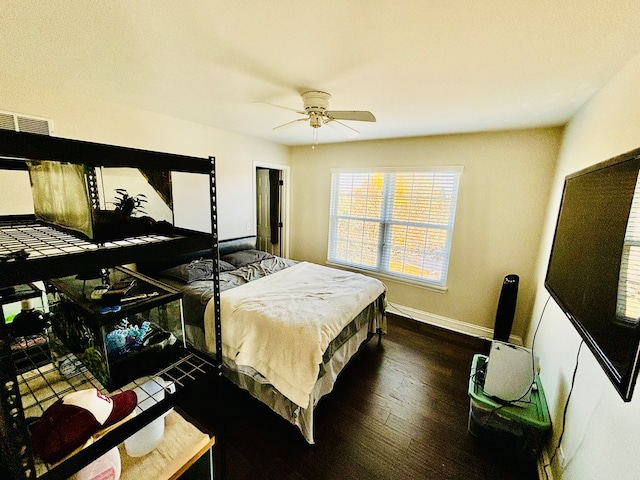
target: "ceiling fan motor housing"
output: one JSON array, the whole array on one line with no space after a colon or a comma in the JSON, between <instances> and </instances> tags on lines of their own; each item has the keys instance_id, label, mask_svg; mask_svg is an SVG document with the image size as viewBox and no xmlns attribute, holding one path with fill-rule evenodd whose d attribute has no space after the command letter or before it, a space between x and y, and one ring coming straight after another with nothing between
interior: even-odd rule
<instances>
[{"instance_id":1,"label":"ceiling fan motor housing","mask_svg":"<svg viewBox=\"0 0 640 480\"><path fill-rule=\"evenodd\" d=\"M310 114L314 113L322 116L329 106L329 102L331 95L325 92L319 91L309 91L302 94L305 112Z\"/></svg>"}]
</instances>

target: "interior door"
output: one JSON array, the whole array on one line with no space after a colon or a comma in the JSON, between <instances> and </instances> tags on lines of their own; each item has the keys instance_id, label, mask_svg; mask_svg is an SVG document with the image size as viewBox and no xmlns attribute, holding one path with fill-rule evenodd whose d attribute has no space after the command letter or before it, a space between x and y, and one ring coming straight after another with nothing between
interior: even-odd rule
<instances>
[{"instance_id":1,"label":"interior door","mask_svg":"<svg viewBox=\"0 0 640 480\"><path fill-rule=\"evenodd\" d=\"M255 174L254 189L256 201L256 232L258 247L277 256L287 257L289 238L288 218L290 217L289 202L289 167L272 164L261 164L254 162Z\"/></svg>"},{"instance_id":2,"label":"interior door","mask_svg":"<svg viewBox=\"0 0 640 480\"><path fill-rule=\"evenodd\" d=\"M270 239L271 235L270 194L270 190L269 169L263 168L256 168L256 206L257 210L256 214L257 224L257 247L258 249L272 253Z\"/></svg>"}]
</instances>

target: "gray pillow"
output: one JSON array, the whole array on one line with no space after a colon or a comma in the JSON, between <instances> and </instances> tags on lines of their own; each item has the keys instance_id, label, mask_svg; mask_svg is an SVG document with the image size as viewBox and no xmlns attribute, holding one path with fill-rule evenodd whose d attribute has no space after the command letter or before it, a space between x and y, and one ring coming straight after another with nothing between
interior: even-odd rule
<instances>
[{"instance_id":1,"label":"gray pillow","mask_svg":"<svg viewBox=\"0 0 640 480\"><path fill-rule=\"evenodd\" d=\"M161 271L160 275L180 281L188 284L195 281L213 279L213 263L212 259L202 259L198 260L194 260L188 264L184 264ZM231 264L220 260L219 265L219 271L230 271L236 268Z\"/></svg>"},{"instance_id":2,"label":"gray pillow","mask_svg":"<svg viewBox=\"0 0 640 480\"><path fill-rule=\"evenodd\" d=\"M274 258L274 255L267 252L251 249L243 250L224 255L221 259L232 264L237 268L245 266L252 263L258 262L262 260L270 258Z\"/></svg>"},{"instance_id":3,"label":"gray pillow","mask_svg":"<svg viewBox=\"0 0 640 480\"><path fill-rule=\"evenodd\" d=\"M237 267L230 263L222 260L219 260L218 264L219 266L219 271L221 272L225 272L235 270Z\"/></svg>"}]
</instances>

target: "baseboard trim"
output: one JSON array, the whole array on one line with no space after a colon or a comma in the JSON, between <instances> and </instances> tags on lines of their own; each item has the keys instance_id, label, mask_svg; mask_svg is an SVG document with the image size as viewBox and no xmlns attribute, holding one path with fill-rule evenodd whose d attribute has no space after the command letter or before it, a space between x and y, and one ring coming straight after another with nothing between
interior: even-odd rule
<instances>
[{"instance_id":1,"label":"baseboard trim","mask_svg":"<svg viewBox=\"0 0 640 480\"><path fill-rule=\"evenodd\" d=\"M475 337L478 337L490 340L493 338L493 330L485 327L482 327L446 317L405 306L391 303L388 303L387 311L403 317L463 334ZM510 335L509 342L518 345L522 345L522 337L515 335Z\"/></svg>"}]
</instances>

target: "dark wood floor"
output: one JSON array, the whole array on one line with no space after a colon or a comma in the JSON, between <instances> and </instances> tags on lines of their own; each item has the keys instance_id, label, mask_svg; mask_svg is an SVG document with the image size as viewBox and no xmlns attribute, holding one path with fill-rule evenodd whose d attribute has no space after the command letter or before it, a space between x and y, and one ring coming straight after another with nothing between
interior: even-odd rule
<instances>
[{"instance_id":1,"label":"dark wood floor","mask_svg":"<svg viewBox=\"0 0 640 480\"><path fill-rule=\"evenodd\" d=\"M379 346L374 338L342 373L333 392L321 400L316 411L315 445L307 445L297 430L257 401L224 380L222 400L215 401L204 391L189 400L187 409L211 428L222 432L227 479L233 480L362 479L515 479L519 480L538 479L535 463L523 463L484 445L468 433L467 424L469 413L468 382L473 353L486 352L486 342L390 316L388 333ZM222 404L213 415L213 402ZM219 423L222 414L225 425Z\"/></svg>"}]
</instances>

